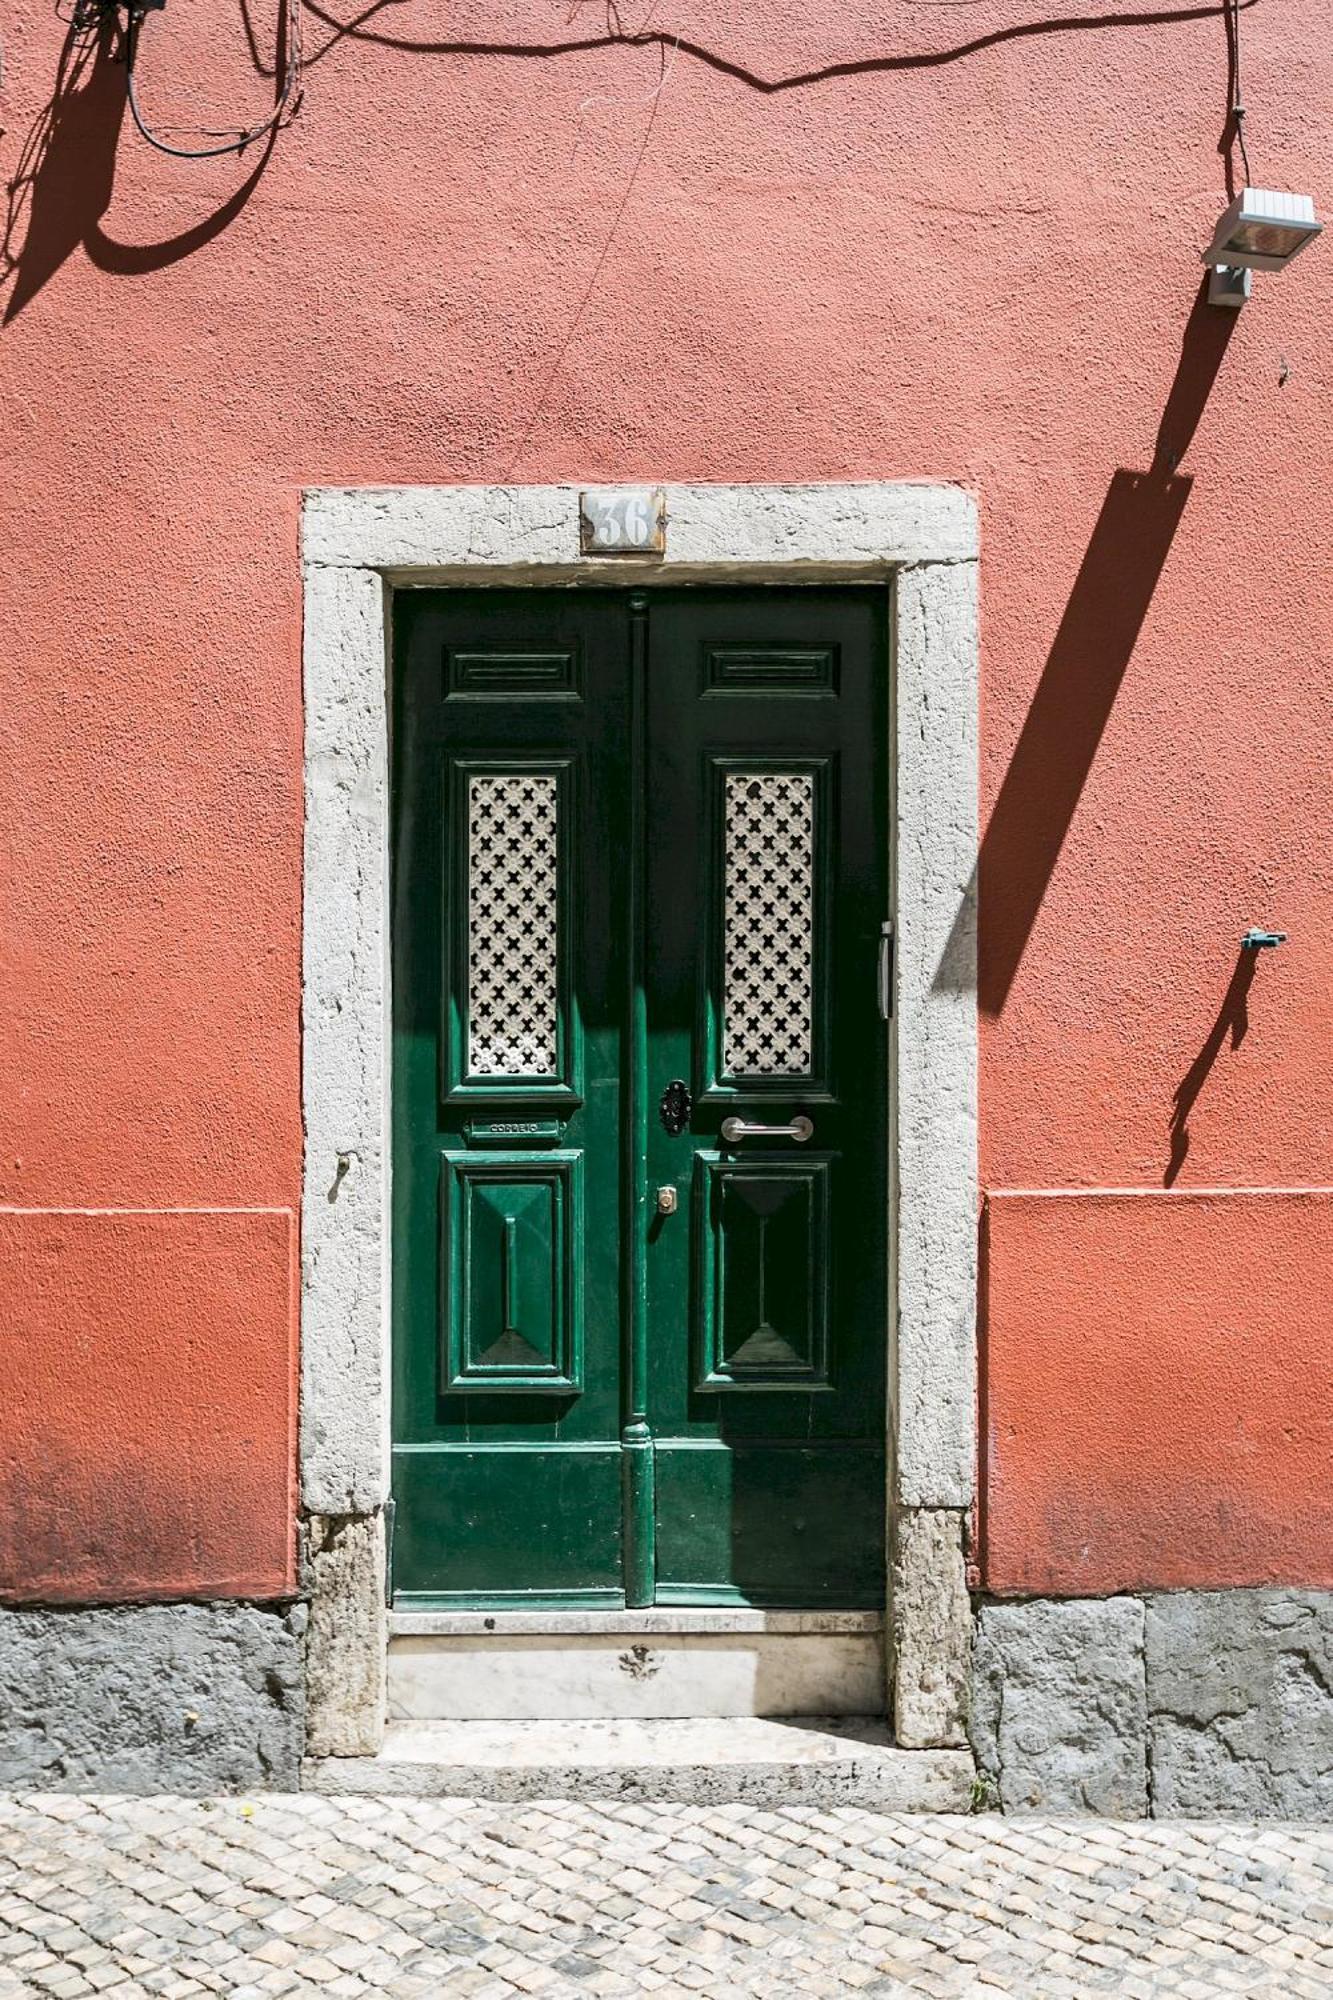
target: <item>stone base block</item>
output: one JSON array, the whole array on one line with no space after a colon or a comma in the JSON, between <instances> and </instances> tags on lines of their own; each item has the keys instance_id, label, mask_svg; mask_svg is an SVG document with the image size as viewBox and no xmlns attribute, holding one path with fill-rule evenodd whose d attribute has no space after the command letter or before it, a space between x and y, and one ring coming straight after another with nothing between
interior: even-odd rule
<instances>
[{"instance_id":1,"label":"stone base block","mask_svg":"<svg viewBox=\"0 0 1333 2000\"><path fill-rule=\"evenodd\" d=\"M1313 1591L1236 1589L1103 1599L984 1603L978 1615L973 1700L973 1740L986 1796L1009 1811L1174 1817L1313 1820L1333 1819L1333 1594Z\"/></svg>"},{"instance_id":2,"label":"stone base block","mask_svg":"<svg viewBox=\"0 0 1333 2000\"><path fill-rule=\"evenodd\" d=\"M893 1677L893 1708L898 1742L912 1748L960 1746L967 1742L968 1686L972 1639L972 1619L964 1556L964 1516L959 1510L903 1509L895 1521L891 1594Z\"/></svg>"},{"instance_id":3,"label":"stone base block","mask_svg":"<svg viewBox=\"0 0 1333 2000\"><path fill-rule=\"evenodd\" d=\"M983 1606L978 1619L973 1697L973 1741L982 1778L1003 1810L1141 1817L1148 1812L1147 1712L1144 1679L1144 1608L1137 1599L1115 1598L1104 1600L1040 1600Z\"/></svg>"},{"instance_id":4,"label":"stone base block","mask_svg":"<svg viewBox=\"0 0 1333 2000\"><path fill-rule=\"evenodd\" d=\"M85 1609L26 1609L0 1613L0 1788L140 1793L165 1792L199 1794L272 1787L293 1789L298 1781L303 1732L300 1638L306 1615L228 1602Z\"/></svg>"},{"instance_id":5,"label":"stone base block","mask_svg":"<svg viewBox=\"0 0 1333 2000\"><path fill-rule=\"evenodd\" d=\"M1154 1812L1163 1816L1333 1819L1333 1594L1289 1590L1180 1593L1153 1597L1147 1601L1145 1637Z\"/></svg>"},{"instance_id":6,"label":"stone base block","mask_svg":"<svg viewBox=\"0 0 1333 2000\"><path fill-rule=\"evenodd\" d=\"M308 1750L313 1755L373 1755L381 1742L385 1716L386 1614L384 1603L385 1538L383 1513L364 1516L310 1516L305 1523L303 1571L310 1600L310 1617L306 1645L306 1675Z\"/></svg>"}]
</instances>

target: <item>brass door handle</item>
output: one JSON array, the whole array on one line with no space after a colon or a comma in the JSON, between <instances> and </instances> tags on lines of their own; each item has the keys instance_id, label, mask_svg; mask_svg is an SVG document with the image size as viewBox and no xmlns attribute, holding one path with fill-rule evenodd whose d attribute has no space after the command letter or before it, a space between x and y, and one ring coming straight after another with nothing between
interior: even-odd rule
<instances>
[{"instance_id":1,"label":"brass door handle","mask_svg":"<svg viewBox=\"0 0 1333 2000\"><path fill-rule=\"evenodd\" d=\"M733 1144L740 1140L753 1137L788 1137L800 1143L807 1142L814 1134L813 1120L803 1114L798 1114L787 1124L769 1124L754 1122L735 1116L724 1119L721 1125L721 1137L727 1144Z\"/></svg>"}]
</instances>

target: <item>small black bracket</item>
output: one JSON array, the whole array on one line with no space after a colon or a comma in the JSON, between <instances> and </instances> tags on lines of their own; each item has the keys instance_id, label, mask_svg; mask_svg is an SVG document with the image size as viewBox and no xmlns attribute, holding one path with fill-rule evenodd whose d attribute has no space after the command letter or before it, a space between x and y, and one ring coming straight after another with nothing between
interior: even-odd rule
<instances>
[{"instance_id":1,"label":"small black bracket","mask_svg":"<svg viewBox=\"0 0 1333 2000\"><path fill-rule=\"evenodd\" d=\"M678 1136L687 1128L692 1110L692 1097L685 1080L677 1078L668 1083L659 1102L659 1114L662 1126L669 1136Z\"/></svg>"},{"instance_id":2,"label":"small black bracket","mask_svg":"<svg viewBox=\"0 0 1333 2000\"><path fill-rule=\"evenodd\" d=\"M1248 950L1256 950L1275 947L1287 941L1287 932L1268 931L1251 927L1241 938L1241 948Z\"/></svg>"}]
</instances>

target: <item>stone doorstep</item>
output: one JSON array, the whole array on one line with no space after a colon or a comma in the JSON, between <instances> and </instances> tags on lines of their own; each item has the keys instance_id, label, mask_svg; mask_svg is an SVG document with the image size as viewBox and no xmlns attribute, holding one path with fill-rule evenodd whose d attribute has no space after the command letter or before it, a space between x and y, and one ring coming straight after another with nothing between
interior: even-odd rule
<instances>
[{"instance_id":1,"label":"stone doorstep","mask_svg":"<svg viewBox=\"0 0 1333 2000\"><path fill-rule=\"evenodd\" d=\"M701 1804L807 1805L818 1808L850 1806L889 1811L968 1812L976 1767L967 1750L906 1750L896 1746L883 1722L812 1718L795 1721L737 1718L725 1720L391 1723L376 1757L306 1759L301 1776L304 1789L333 1793L472 1797L506 1801L546 1798L616 1799Z\"/></svg>"}]
</instances>

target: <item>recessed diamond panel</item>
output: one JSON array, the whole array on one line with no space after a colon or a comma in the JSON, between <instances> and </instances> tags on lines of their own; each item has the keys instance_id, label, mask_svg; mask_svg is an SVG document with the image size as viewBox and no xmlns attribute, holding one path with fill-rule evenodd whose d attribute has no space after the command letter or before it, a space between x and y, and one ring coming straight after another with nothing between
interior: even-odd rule
<instances>
[{"instance_id":1,"label":"recessed diamond panel","mask_svg":"<svg viewBox=\"0 0 1333 2000\"><path fill-rule=\"evenodd\" d=\"M698 1364L695 1386L699 1391L788 1389L821 1390L828 1386L830 1162L826 1159L723 1159L700 1156L697 1169L695 1233Z\"/></svg>"},{"instance_id":2,"label":"recessed diamond panel","mask_svg":"<svg viewBox=\"0 0 1333 2000\"><path fill-rule=\"evenodd\" d=\"M553 774L470 775L468 798L468 1071L473 1076L554 1076L557 1070L558 954L558 780Z\"/></svg>"},{"instance_id":3,"label":"recessed diamond panel","mask_svg":"<svg viewBox=\"0 0 1333 2000\"><path fill-rule=\"evenodd\" d=\"M728 772L725 782L725 867L723 969L723 1067L728 1074L808 1077L812 1072L812 961L814 849L814 778L808 773Z\"/></svg>"},{"instance_id":4,"label":"recessed diamond panel","mask_svg":"<svg viewBox=\"0 0 1333 2000\"><path fill-rule=\"evenodd\" d=\"M480 1160L467 1153L444 1156L441 1258L449 1302L443 1350L444 1391L467 1393L571 1394L578 1391L581 1337L581 1159L563 1152L541 1156L514 1154Z\"/></svg>"}]
</instances>

